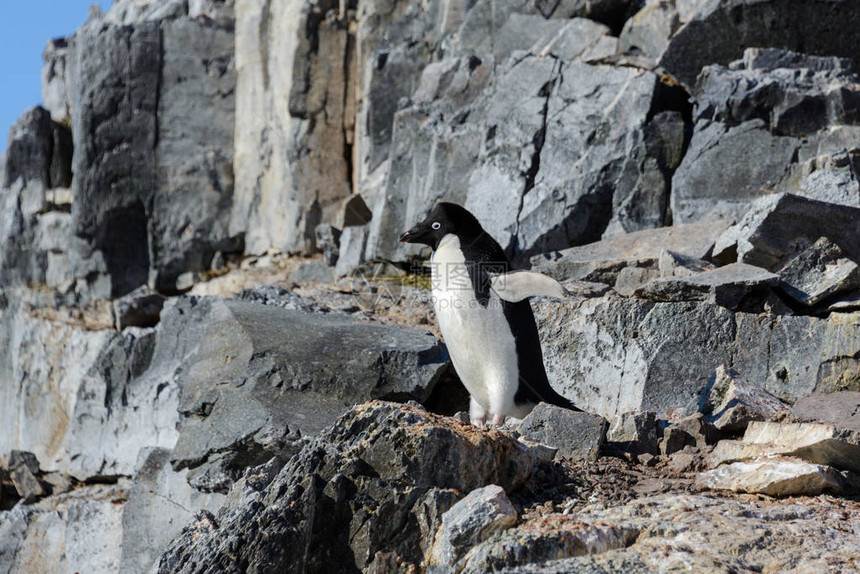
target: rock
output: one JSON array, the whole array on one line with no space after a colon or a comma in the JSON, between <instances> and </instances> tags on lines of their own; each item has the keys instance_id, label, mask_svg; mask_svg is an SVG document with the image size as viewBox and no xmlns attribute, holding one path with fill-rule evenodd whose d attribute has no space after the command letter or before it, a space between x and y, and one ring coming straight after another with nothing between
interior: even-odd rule
<instances>
[{"instance_id":1,"label":"rock","mask_svg":"<svg viewBox=\"0 0 860 574\"><path fill-rule=\"evenodd\" d=\"M315 229L315 239L317 247L323 254L324 259L329 266L335 266L339 257L339 249L341 234L341 230L329 224L320 224Z\"/></svg>"},{"instance_id":2,"label":"rock","mask_svg":"<svg viewBox=\"0 0 860 574\"><path fill-rule=\"evenodd\" d=\"M360 194L354 194L342 201L337 208L338 212L334 222L335 227L341 229L352 226L361 226L369 223L372 218L372 213Z\"/></svg>"},{"instance_id":3,"label":"rock","mask_svg":"<svg viewBox=\"0 0 860 574\"><path fill-rule=\"evenodd\" d=\"M368 226L354 226L345 228L341 234L338 259L334 269L334 276L339 278L347 275L359 267L364 261L364 254L367 244L369 232Z\"/></svg>"},{"instance_id":4,"label":"rock","mask_svg":"<svg viewBox=\"0 0 860 574\"><path fill-rule=\"evenodd\" d=\"M528 51L533 54L541 55L550 54L564 61L596 59L603 44L608 40L613 44L607 55L615 54L615 47L608 27L586 18L573 18L564 23L563 27L548 41L544 38L534 44Z\"/></svg>"},{"instance_id":5,"label":"rock","mask_svg":"<svg viewBox=\"0 0 860 574\"><path fill-rule=\"evenodd\" d=\"M304 284L310 283L313 284L318 283L327 284L333 282L334 276L332 268L323 261L315 260L300 264L290 275L289 281L293 283Z\"/></svg>"},{"instance_id":6,"label":"rock","mask_svg":"<svg viewBox=\"0 0 860 574\"><path fill-rule=\"evenodd\" d=\"M658 260L658 269L661 277L682 277L695 275L704 272L713 270L715 266L707 261L665 249L660 252Z\"/></svg>"},{"instance_id":7,"label":"rock","mask_svg":"<svg viewBox=\"0 0 860 574\"><path fill-rule=\"evenodd\" d=\"M852 65L849 59L817 57L779 49L750 48L745 51L742 59L728 66L709 66L704 69L696 88L697 118L721 122L730 126L756 119L763 119L775 134L786 136L806 136L835 124L855 124L857 120L857 96L851 93L850 86L855 85L857 78L851 71Z\"/></svg>"},{"instance_id":8,"label":"rock","mask_svg":"<svg viewBox=\"0 0 860 574\"><path fill-rule=\"evenodd\" d=\"M607 422L603 417L570 410L540 402L521 423L519 431L524 438L557 448L561 455L573 458L596 461L600 449L606 439Z\"/></svg>"},{"instance_id":9,"label":"rock","mask_svg":"<svg viewBox=\"0 0 860 574\"><path fill-rule=\"evenodd\" d=\"M39 464L37 459L33 453L15 450L12 450L9 455L8 462L8 468L9 476L19 496L25 503L29 503L47 494L46 490L40 482L38 476L40 472Z\"/></svg>"},{"instance_id":10,"label":"rock","mask_svg":"<svg viewBox=\"0 0 860 574\"><path fill-rule=\"evenodd\" d=\"M723 259L736 255L738 261L772 270L777 269L808 248L823 235L839 246L846 256L855 261L860 261L860 208L831 204L784 193L780 193L758 199L751 207L747 214L735 225L727 230L718 240L714 249L714 256Z\"/></svg>"},{"instance_id":11,"label":"rock","mask_svg":"<svg viewBox=\"0 0 860 574\"><path fill-rule=\"evenodd\" d=\"M705 390L700 403L700 411L706 415L708 422L721 431L744 431L750 422L772 420L778 413L789 410L789 405L767 391L756 386L744 378L736 371L721 364L714 373L713 380Z\"/></svg>"},{"instance_id":12,"label":"rock","mask_svg":"<svg viewBox=\"0 0 860 574\"><path fill-rule=\"evenodd\" d=\"M219 571L230 572L259 568L282 570L301 569L335 571L367 567L379 553L388 554L405 566L423 561L421 533L428 530L427 520L441 513L432 511L435 499L446 510L448 496L427 498L432 491L446 488L466 492L494 483L509 491L521 485L531 470L531 461L524 449L514 440L495 430L482 430L408 406L375 402L355 407L322 433L287 463L279 473L273 464L249 470L233 489L227 504L216 516L204 515L186 527L161 557L158 572L192 572L201 563L219 564ZM215 557L228 548L238 561L221 564ZM440 525L430 524L433 533Z\"/></svg>"},{"instance_id":13,"label":"rock","mask_svg":"<svg viewBox=\"0 0 860 574\"><path fill-rule=\"evenodd\" d=\"M170 125L170 130L160 129L154 148L157 190L152 197L152 206L146 214L150 222L148 231L151 256L148 281L156 290L173 293L178 290L174 282L181 273L208 271L214 252L234 253L243 251L243 236L229 231L230 206L234 194L233 151L236 76L234 68L234 35L231 21L228 28L220 26L214 21L203 18L183 19L161 23L159 37L162 46L156 115L159 126Z\"/></svg>"},{"instance_id":14,"label":"rock","mask_svg":"<svg viewBox=\"0 0 860 574\"><path fill-rule=\"evenodd\" d=\"M113 301L113 311L115 327L119 331L127 327L153 327L160 321L160 314L166 300L164 296L151 290L147 287L143 286L128 294Z\"/></svg>"},{"instance_id":15,"label":"rock","mask_svg":"<svg viewBox=\"0 0 860 574\"><path fill-rule=\"evenodd\" d=\"M533 270L548 274L559 280L577 279L594 281L593 277L608 279L618 274L619 269L629 266L649 266L658 260L662 251L666 249L700 259L706 257L711 251L716 240L728 225L710 222L700 223L674 226L635 232L582 246L574 247L558 252L534 256L531 261Z\"/></svg>"},{"instance_id":16,"label":"rock","mask_svg":"<svg viewBox=\"0 0 860 574\"><path fill-rule=\"evenodd\" d=\"M707 301L731 309L738 309L747 297L759 294L778 283L779 276L758 267L741 263L733 263L723 267L688 276L672 276L655 278L641 288L640 293L644 297L658 301L685 301L696 300Z\"/></svg>"},{"instance_id":17,"label":"rock","mask_svg":"<svg viewBox=\"0 0 860 574\"><path fill-rule=\"evenodd\" d=\"M501 486L490 485L475 490L471 492L442 515L442 522L436 535L433 548L430 553L429 565L431 570L435 564L454 568L464 555L475 546L495 534L513 526L517 521L517 513Z\"/></svg>"},{"instance_id":18,"label":"rock","mask_svg":"<svg viewBox=\"0 0 860 574\"><path fill-rule=\"evenodd\" d=\"M184 416L172 458L175 469L198 466L216 453L230 454L218 464L236 477L246 467L261 463L275 456L287 458L303 446L302 435L316 434L355 404L374 398L386 398L426 400L445 370L447 351L434 336L404 328L370 324L339 314L318 314L255 302L232 300L214 300L193 310L193 321L205 327L198 350L185 366L179 410Z\"/></svg>"},{"instance_id":19,"label":"rock","mask_svg":"<svg viewBox=\"0 0 860 574\"><path fill-rule=\"evenodd\" d=\"M11 511L0 513L0 564L6 572L118 572L122 547L122 525L123 503L129 498L126 485L86 485L72 492L46 498L33 505L20 505Z\"/></svg>"},{"instance_id":20,"label":"rock","mask_svg":"<svg viewBox=\"0 0 860 574\"><path fill-rule=\"evenodd\" d=\"M238 2L235 9L236 110L235 115L235 187L229 225L229 236L245 235L245 254L258 255L272 248L282 252L309 254L315 252L314 229L319 223L333 223L337 204L351 194L351 158L356 116L355 85L362 76L356 68L355 11L341 12L339 16L327 18L326 13L334 15L341 5L331 0L316 0L306 3L270 3ZM261 54L278 55L263 58Z\"/></svg>"},{"instance_id":21,"label":"rock","mask_svg":"<svg viewBox=\"0 0 860 574\"><path fill-rule=\"evenodd\" d=\"M625 297L629 297L639 293L651 280L659 276L659 270L651 268L633 267L623 267L618 273L613 287L616 292Z\"/></svg>"},{"instance_id":22,"label":"rock","mask_svg":"<svg viewBox=\"0 0 860 574\"><path fill-rule=\"evenodd\" d=\"M97 297L121 296L146 283L149 277L150 259L146 206L157 187L157 165L155 153L160 75L160 52L149 48L160 44L159 25L153 22L121 27L92 20L74 35L71 44L72 53L71 82L73 86L72 132L75 151L73 165L74 177L72 186L75 199L73 210L74 234L85 239L83 245L76 246L75 277L100 276L102 281L89 280L91 295ZM111 54L110 66L102 58L102 54Z\"/></svg>"},{"instance_id":23,"label":"rock","mask_svg":"<svg viewBox=\"0 0 860 574\"><path fill-rule=\"evenodd\" d=\"M845 489L843 476L829 467L793 458L779 457L752 461L732 463L700 474L695 481L697 485L713 489L779 496L814 495L826 491L839 494Z\"/></svg>"},{"instance_id":24,"label":"rock","mask_svg":"<svg viewBox=\"0 0 860 574\"><path fill-rule=\"evenodd\" d=\"M860 288L860 268L857 263L845 257L843 251L826 237L821 237L778 271L782 289L795 300L807 306L811 306L838 292Z\"/></svg>"},{"instance_id":25,"label":"rock","mask_svg":"<svg viewBox=\"0 0 860 574\"><path fill-rule=\"evenodd\" d=\"M601 554L608 551L628 546L637 536L638 530L628 526L609 523L585 523L572 516L560 515L551 515L529 521L516 528L510 529L474 548L467 557L462 573L469 574L498 571L506 571L510 568L577 556Z\"/></svg>"},{"instance_id":26,"label":"rock","mask_svg":"<svg viewBox=\"0 0 860 574\"><path fill-rule=\"evenodd\" d=\"M634 412L622 413L614 418L607 434L607 441L618 443L624 451L634 454L657 454L659 450L657 442L658 435L657 430L656 416L654 412Z\"/></svg>"},{"instance_id":27,"label":"rock","mask_svg":"<svg viewBox=\"0 0 860 574\"><path fill-rule=\"evenodd\" d=\"M134 474L134 483L128 488L128 499L122 507L122 549L118 572L149 572L171 540L179 534L184 526L191 521L196 513L203 510L215 513L225 501L222 495L201 493L191 487L186 480L187 471L175 472L169 467L170 450L162 448L143 448L140 453L140 458Z\"/></svg>"},{"instance_id":28,"label":"rock","mask_svg":"<svg viewBox=\"0 0 860 574\"><path fill-rule=\"evenodd\" d=\"M69 70L70 66L69 57L68 42L66 38L56 38L48 41L42 55L43 62L41 82L42 106L50 112L52 119L56 122L67 125L71 123L71 102L69 90Z\"/></svg>"},{"instance_id":29,"label":"rock","mask_svg":"<svg viewBox=\"0 0 860 574\"><path fill-rule=\"evenodd\" d=\"M857 178L858 168L860 164L860 150L850 144L839 149L827 151L826 146L818 145L825 148L812 151L819 153L800 164L794 171L795 177L803 178L797 186L796 194L826 202L849 205L856 207L860 206L860 183ZM842 127L842 131L850 130L850 127ZM821 138L826 141L827 137ZM837 131L839 127L832 130Z\"/></svg>"},{"instance_id":30,"label":"rock","mask_svg":"<svg viewBox=\"0 0 860 574\"><path fill-rule=\"evenodd\" d=\"M714 427L706 420L700 412L673 421L664 431L664 435L659 444L661 454L666 455L672 454L682 449L686 446L692 446L700 450L717 442L717 434Z\"/></svg>"},{"instance_id":31,"label":"rock","mask_svg":"<svg viewBox=\"0 0 860 574\"><path fill-rule=\"evenodd\" d=\"M753 201L778 188L789 177L792 160L802 143L795 138L773 134L762 119L754 119L737 125L701 120L697 122L687 152L672 179L671 209L674 223L689 223L708 220L719 220L730 224L743 216Z\"/></svg>"},{"instance_id":32,"label":"rock","mask_svg":"<svg viewBox=\"0 0 860 574\"><path fill-rule=\"evenodd\" d=\"M750 422L742 441L723 440L719 442L709 457L708 464L712 467L728 462L741 461L767 456L784 456L800 458L809 462L856 472L860 471L860 433L824 424L808 423L784 424L769 422Z\"/></svg>"},{"instance_id":33,"label":"rock","mask_svg":"<svg viewBox=\"0 0 860 574\"><path fill-rule=\"evenodd\" d=\"M835 56L857 60L857 33L860 17L853 11L849 0L839 0L823 10L817 5L798 0L731 0L724 2L706 2L697 14L674 34L658 63L687 87L691 88L704 65L717 63L724 65L741 57L747 47L777 47L818 56Z\"/></svg>"},{"instance_id":34,"label":"rock","mask_svg":"<svg viewBox=\"0 0 860 574\"><path fill-rule=\"evenodd\" d=\"M669 43L669 39L680 25L679 15L674 4L667 2L648 2L643 8L625 22L619 38L619 52L626 52L637 50L656 63Z\"/></svg>"},{"instance_id":35,"label":"rock","mask_svg":"<svg viewBox=\"0 0 860 574\"><path fill-rule=\"evenodd\" d=\"M815 394L799 398L791 409L792 414L799 419L807 421L819 422L840 427L847 430L860 432L860 392L852 391L841 391L824 394Z\"/></svg>"}]
</instances>

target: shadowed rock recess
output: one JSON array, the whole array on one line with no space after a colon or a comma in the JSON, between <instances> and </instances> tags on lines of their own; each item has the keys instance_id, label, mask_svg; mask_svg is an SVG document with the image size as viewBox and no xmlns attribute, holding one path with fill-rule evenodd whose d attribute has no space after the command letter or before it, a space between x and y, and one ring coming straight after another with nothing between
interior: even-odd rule
<instances>
[{"instance_id":1,"label":"shadowed rock recess","mask_svg":"<svg viewBox=\"0 0 860 574\"><path fill-rule=\"evenodd\" d=\"M92 7L87 22L71 36L46 42L41 105L21 112L0 158L0 573L73 572L104 574L291 572L433 573L692 572L860 572L860 7L852 0L116 0L106 13ZM436 324L425 253L396 239L440 201L457 201L475 214L516 265L555 277L567 289L565 298L532 300L550 385L586 412L539 404L527 418L480 430L468 423L468 401Z\"/></svg>"}]
</instances>

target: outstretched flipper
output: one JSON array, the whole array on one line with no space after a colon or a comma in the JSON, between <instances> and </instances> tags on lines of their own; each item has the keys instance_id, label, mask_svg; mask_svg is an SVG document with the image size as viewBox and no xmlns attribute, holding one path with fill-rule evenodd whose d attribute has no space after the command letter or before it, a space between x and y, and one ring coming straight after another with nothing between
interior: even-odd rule
<instances>
[{"instance_id":1,"label":"outstretched flipper","mask_svg":"<svg viewBox=\"0 0 860 574\"><path fill-rule=\"evenodd\" d=\"M506 273L490 276L491 289L502 299L511 303L515 303L534 296L545 296L557 298L564 298L569 294L558 281L540 273L528 271L515 271Z\"/></svg>"}]
</instances>

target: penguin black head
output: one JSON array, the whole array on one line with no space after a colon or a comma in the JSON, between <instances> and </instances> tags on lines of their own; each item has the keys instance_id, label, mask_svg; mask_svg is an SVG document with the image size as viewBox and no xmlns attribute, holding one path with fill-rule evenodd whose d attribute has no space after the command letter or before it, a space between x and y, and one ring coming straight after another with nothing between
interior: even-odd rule
<instances>
[{"instance_id":1,"label":"penguin black head","mask_svg":"<svg viewBox=\"0 0 860 574\"><path fill-rule=\"evenodd\" d=\"M426 218L400 236L399 241L409 243L415 243L427 245L435 250L444 236L450 234L457 235L461 240L480 236L484 231L478 220L467 210L460 205L440 201Z\"/></svg>"}]
</instances>

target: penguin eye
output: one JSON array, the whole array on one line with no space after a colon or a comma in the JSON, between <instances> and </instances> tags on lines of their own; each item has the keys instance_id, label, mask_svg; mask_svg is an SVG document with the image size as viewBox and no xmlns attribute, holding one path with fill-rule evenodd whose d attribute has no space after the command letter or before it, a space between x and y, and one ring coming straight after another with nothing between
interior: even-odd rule
<instances>
[{"instance_id":1,"label":"penguin eye","mask_svg":"<svg viewBox=\"0 0 860 574\"><path fill-rule=\"evenodd\" d=\"M441 228L441 224L438 222L434 222L431 224L431 228L434 230L438 230Z\"/></svg>"}]
</instances>

